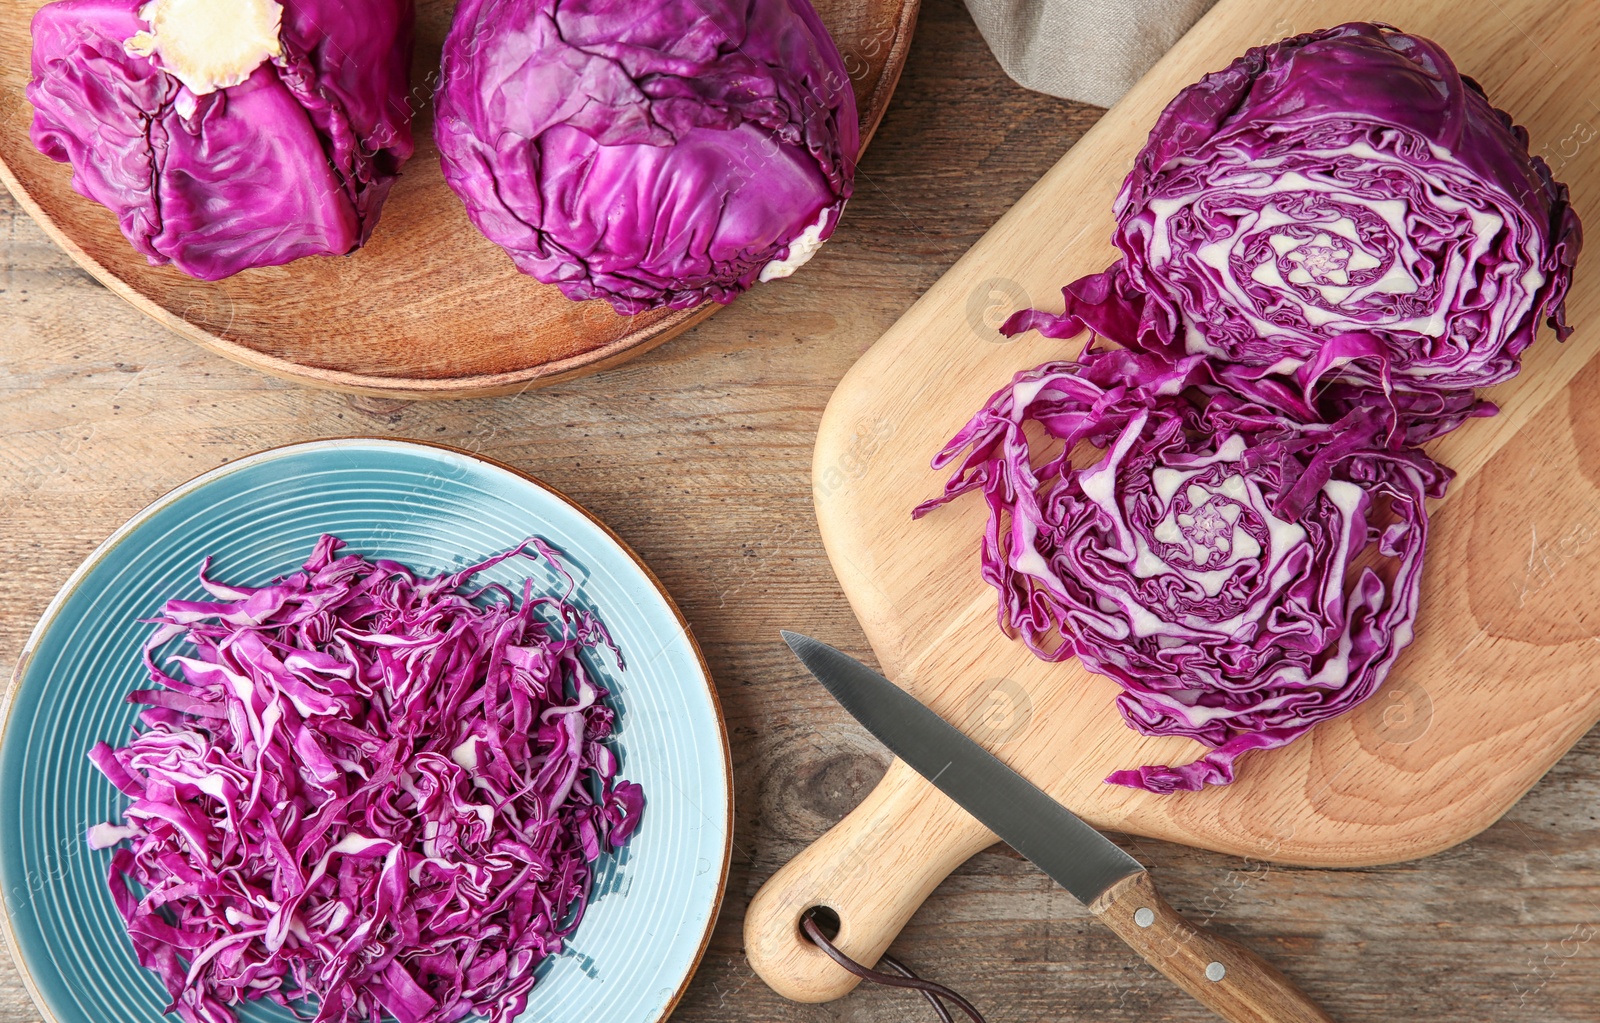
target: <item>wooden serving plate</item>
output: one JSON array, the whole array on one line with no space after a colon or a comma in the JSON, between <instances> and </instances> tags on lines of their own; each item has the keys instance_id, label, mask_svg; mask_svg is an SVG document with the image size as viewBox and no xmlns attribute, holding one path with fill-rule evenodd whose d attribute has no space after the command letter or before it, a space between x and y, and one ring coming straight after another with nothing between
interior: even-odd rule
<instances>
[{"instance_id":1,"label":"wooden serving plate","mask_svg":"<svg viewBox=\"0 0 1600 1023\"><path fill-rule=\"evenodd\" d=\"M1162 797L1101 782L1113 769L1192 760L1202 747L1184 738L1143 738L1125 726L1111 704L1117 688L1073 662L1044 664L996 628L996 595L979 577L978 546L986 514L981 499L967 498L913 523L911 508L943 487L928 461L992 392L1021 370L1075 352L1080 344L1028 335L1007 343L993 328L1011 310L1029 304L1060 310L1060 285L1110 264L1113 196L1160 110L1179 89L1253 45L1357 18L1387 22L1440 41L1498 105L1513 112L1571 191L1579 213L1600 214L1600 110L1588 98L1600 94L1600 27L1582 5L1532 0L1298 1L1275 5L1223 0L853 367L826 409L815 452L814 485L820 528L834 567L886 672L1097 827L1285 863L1355 867L1420 857L1462 841L1494 822L1600 717L1600 361L1595 362L1600 284L1592 252L1583 258L1567 307L1578 332L1563 345L1546 332L1525 356L1522 376L1490 393L1504 409L1497 418L1474 421L1437 443L1433 452L1460 474L1433 520L1417 639L1375 699L1283 749L1245 755L1233 786ZM898 761L860 807L767 882L747 913L746 947L754 967L781 995L818 1002L845 994L856 981L798 936L795 920L810 905L830 906L841 916L840 946L858 960L874 963L926 895L958 864L996 838Z\"/></svg>"},{"instance_id":2,"label":"wooden serving plate","mask_svg":"<svg viewBox=\"0 0 1600 1023\"><path fill-rule=\"evenodd\" d=\"M570 302L558 290L517 272L503 251L480 235L443 179L433 138L431 95L454 0L420 0L413 82L417 151L394 187L370 244L348 257L302 259L286 266L251 270L214 284L194 280L170 267L154 268L123 239L112 213L71 190L69 168L38 154L27 136L33 113L23 94L30 74L30 19L44 0L0 0L0 177L26 211L87 271L143 312L210 350L259 370L312 386L405 399L455 398L514 392L603 369L649 350L713 314L719 305L619 317L604 301ZM904 65L921 0L814 0L839 47L856 90L864 145L882 118Z\"/></svg>"}]
</instances>

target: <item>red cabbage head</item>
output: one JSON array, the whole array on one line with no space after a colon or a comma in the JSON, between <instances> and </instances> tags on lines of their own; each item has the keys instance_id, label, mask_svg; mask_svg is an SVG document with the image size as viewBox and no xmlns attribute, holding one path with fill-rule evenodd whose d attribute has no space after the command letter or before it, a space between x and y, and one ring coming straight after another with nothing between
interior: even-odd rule
<instances>
[{"instance_id":1,"label":"red cabbage head","mask_svg":"<svg viewBox=\"0 0 1600 1023\"><path fill-rule=\"evenodd\" d=\"M193 277L214 281L249 268L279 265L309 255L349 253L368 240L400 167L413 152L408 84L415 13L409 0L62 0L42 7L33 18L32 78L26 95L36 111L30 135L41 153L72 166L74 189L115 212L127 240L154 265L171 265Z\"/></svg>"},{"instance_id":2,"label":"red cabbage head","mask_svg":"<svg viewBox=\"0 0 1600 1023\"><path fill-rule=\"evenodd\" d=\"M756 283L792 273L831 235L851 190L860 141L854 93L840 54L808 0L662 0L643 5L623 0L462 0L446 42L435 126L446 178L481 231L507 251L518 268L577 300L603 298L623 314L730 301Z\"/></svg>"}]
</instances>

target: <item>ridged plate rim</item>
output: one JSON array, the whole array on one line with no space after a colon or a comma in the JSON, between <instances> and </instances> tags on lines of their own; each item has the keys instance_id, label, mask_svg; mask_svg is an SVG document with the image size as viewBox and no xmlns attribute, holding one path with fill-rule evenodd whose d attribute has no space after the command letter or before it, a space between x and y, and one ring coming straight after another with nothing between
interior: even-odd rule
<instances>
[{"instance_id":1,"label":"ridged plate rim","mask_svg":"<svg viewBox=\"0 0 1600 1023\"><path fill-rule=\"evenodd\" d=\"M350 436L292 443L268 448L199 474L156 498L116 529L85 558L51 599L22 647L4 694L0 694L0 750L4 750L12 720L12 713L35 651L71 598L100 565L144 523L174 503L242 470L301 452L349 450L371 447L427 454L440 459L462 459L503 474L564 504L594 527L644 576L676 621L681 636L693 657L714 716L720 756L717 763L725 808L721 861L704 931L678 985L655 1020L660 1023L672 1015L694 977L708 949L725 900L733 846L734 799L732 759L721 702L708 665L687 619L655 573L609 525L567 494L534 475L492 458L436 442L366 436ZM59 1018L37 983L13 924L3 875L4 863L0 861L0 929L26 991L46 1023L59 1023Z\"/></svg>"}]
</instances>

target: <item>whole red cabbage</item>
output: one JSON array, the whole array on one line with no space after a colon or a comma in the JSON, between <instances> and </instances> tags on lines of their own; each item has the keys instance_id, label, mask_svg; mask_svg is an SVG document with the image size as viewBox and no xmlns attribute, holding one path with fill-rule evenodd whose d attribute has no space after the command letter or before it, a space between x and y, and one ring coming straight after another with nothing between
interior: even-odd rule
<instances>
[{"instance_id":1,"label":"whole red cabbage","mask_svg":"<svg viewBox=\"0 0 1600 1023\"><path fill-rule=\"evenodd\" d=\"M688 308L711 299L725 304L760 280L786 275L832 233L851 190L860 141L855 96L840 53L807 0L462 0L445 45L435 128L446 178L483 234L506 249L518 268L577 300L604 298L624 315L660 307Z\"/></svg>"},{"instance_id":2,"label":"whole red cabbage","mask_svg":"<svg viewBox=\"0 0 1600 1023\"><path fill-rule=\"evenodd\" d=\"M1527 132L1490 104L1479 84L1461 74L1438 44L1382 26L1355 22L1258 47L1178 94L1164 110L1117 197L1114 242L1123 255L1108 271L1068 285L1063 316L1024 311L1006 325L1008 334L1034 327L1056 338L1070 336L1087 326L1120 344L1214 358L1294 378L1304 387L1336 377L1387 392L1412 442L1445 432L1470 415L1493 411L1473 404L1472 390L1509 379L1545 318L1565 338L1564 300L1581 243L1580 221L1543 160L1529 153Z\"/></svg>"},{"instance_id":3,"label":"whole red cabbage","mask_svg":"<svg viewBox=\"0 0 1600 1023\"><path fill-rule=\"evenodd\" d=\"M538 539L455 573L422 579L398 563L339 554L341 540L324 536L300 571L257 589L201 578L213 601L169 600L145 652L153 689L133 692L142 725L124 748L99 743L89 757L130 800L121 824L101 824L88 833L95 848L129 840L111 859L110 887L142 965L160 974L177 1014L188 1023L232 1023L232 1007L253 999L314 1002L316 1023L393 1018L403 1023L448 1023L474 1013L506 1023L524 1011L537 967L577 928L591 887L591 862L634 832L644 805L638 785L617 779L618 761L608 741L616 719L582 657L612 643L601 622L563 597L468 586L474 573L529 551L566 577L553 550ZM156 652L180 637L194 648L157 664Z\"/></svg>"},{"instance_id":4,"label":"whole red cabbage","mask_svg":"<svg viewBox=\"0 0 1600 1023\"><path fill-rule=\"evenodd\" d=\"M72 165L74 189L115 212L125 237L155 266L171 264L192 277L214 281L248 268L278 265L309 255L348 253L368 240L400 167L413 153L408 86L414 15L413 0L281 0L280 55L262 62L243 83L198 95L163 68L158 56L137 56L126 44L150 25L140 16L149 0L61 0L41 7L33 19L32 77L26 96L34 108L32 139L42 154Z\"/></svg>"},{"instance_id":5,"label":"whole red cabbage","mask_svg":"<svg viewBox=\"0 0 1600 1023\"><path fill-rule=\"evenodd\" d=\"M1373 694L1413 635L1427 525L1426 498L1442 496L1451 473L1417 450L1388 448L1386 414L1377 406L1356 407L1337 423L1321 423L1293 389L1193 355L1171 362L1160 355L1112 349L1026 371L992 397L933 462L936 468L960 461L944 495L917 508L917 517L962 494L981 491L989 507L981 573L999 593L999 621L1048 661L1073 656L1123 687L1117 703L1128 724L1143 734L1189 736L1213 750L1190 764L1120 770L1106 780L1162 793L1230 782L1241 753L1283 745ZM1029 438L1031 428L1057 442L1043 447Z\"/></svg>"}]
</instances>

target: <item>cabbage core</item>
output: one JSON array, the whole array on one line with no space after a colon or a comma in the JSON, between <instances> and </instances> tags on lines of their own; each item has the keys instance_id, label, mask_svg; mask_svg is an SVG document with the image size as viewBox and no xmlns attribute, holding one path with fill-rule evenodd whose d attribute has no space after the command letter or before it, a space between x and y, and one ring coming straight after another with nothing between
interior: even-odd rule
<instances>
[{"instance_id":1,"label":"cabbage core","mask_svg":"<svg viewBox=\"0 0 1600 1023\"><path fill-rule=\"evenodd\" d=\"M807 227L800 236L789 243L786 256L768 263L762 270L759 276L761 283L788 277L812 259L820 249L827 236L828 221L833 211L825 208L815 223Z\"/></svg>"},{"instance_id":2,"label":"cabbage core","mask_svg":"<svg viewBox=\"0 0 1600 1023\"><path fill-rule=\"evenodd\" d=\"M282 55L280 31L283 8L273 0L153 0L139 10L139 18L150 27L127 40L126 47L131 55L157 58L162 68L180 80L194 94L203 95L244 83L263 62Z\"/></svg>"}]
</instances>

